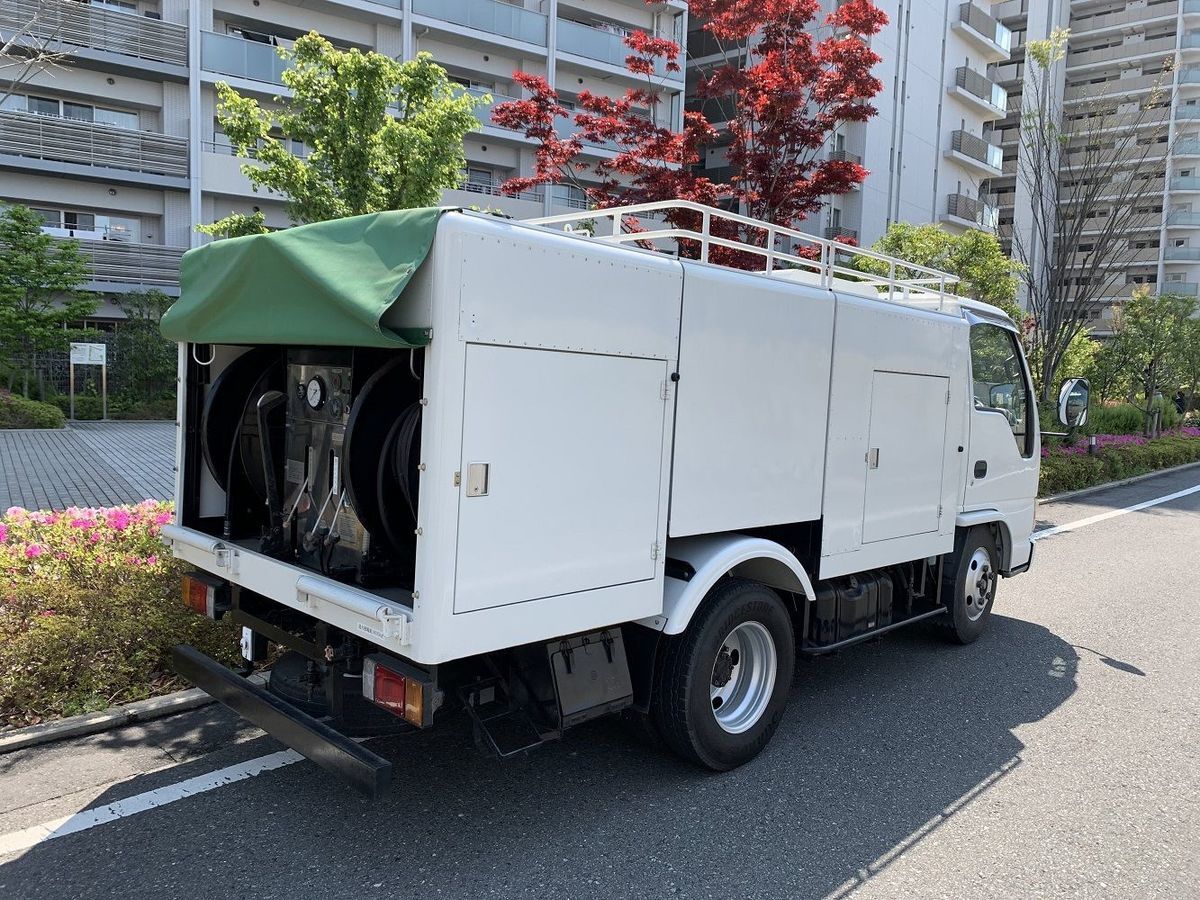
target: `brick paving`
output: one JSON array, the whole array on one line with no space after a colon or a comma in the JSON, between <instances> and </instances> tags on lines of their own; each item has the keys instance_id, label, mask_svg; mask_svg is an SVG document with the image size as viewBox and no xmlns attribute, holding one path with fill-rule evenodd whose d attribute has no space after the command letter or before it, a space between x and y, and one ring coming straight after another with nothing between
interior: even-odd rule
<instances>
[{"instance_id":1,"label":"brick paving","mask_svg":"<svg viewBox=\"0 0 1200 900\"><path fill-rule=\"evenodd\" d=\"M174 492L175 423L168 422L76 422L61 430L0 430L0 511L15 505L31 509L62 509L72 506L108 506L139 502L145 499L170 499Z\"/></svg>"}]
</instances>

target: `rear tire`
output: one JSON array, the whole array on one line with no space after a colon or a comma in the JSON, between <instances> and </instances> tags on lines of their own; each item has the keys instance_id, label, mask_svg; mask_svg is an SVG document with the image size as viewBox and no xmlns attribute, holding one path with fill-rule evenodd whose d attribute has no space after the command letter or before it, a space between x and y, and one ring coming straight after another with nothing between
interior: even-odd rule
<instances>
[{"instance_id":1,"label":"rear tire","mask_svg":"<svg viewBox=\"0 0 1200 900\"><path fill-rule=\"evenodd\" d=\"M651 703L651 716L659 735L670 749L685 759L713 770L726 771L749 761L765 747L779 724L785 707L794 666L794 637L791 616L776 592L756 582L736 578L723 580L708 593L685 632L667 640Z\"/></svg>"},{"instance_id":2,"label":"rear tire","mask_svg":"<svg viewBox=\"0 0 1200 900\"><path fill-rule=\"evenodd\" d=\"M948 562L943 588L943 600L948 614L941 620L950 638L962 644L972 643L983 633L990 615L999 579L999 553L991 529L986 526L977 526L962 533L956 541L956 547Z\"/></svg>"}]
</instances>

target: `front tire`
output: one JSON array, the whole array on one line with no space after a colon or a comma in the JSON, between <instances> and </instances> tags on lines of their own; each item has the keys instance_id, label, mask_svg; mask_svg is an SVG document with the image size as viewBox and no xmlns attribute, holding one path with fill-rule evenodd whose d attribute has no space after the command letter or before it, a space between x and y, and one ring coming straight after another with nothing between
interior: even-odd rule
<instances>
[{"instance_id":1,"label":"front tire","mask_svg":"<svg viewBox=\"0 0 1200 900\"><path fill-rule=\"evenodd\" d=\"M950 636L959 643L968 644L974 641L983 633L990 615L999 579L999 553L991 529L985 526L977 526L961 535L950 558L942 595L948 611L944 621Z\"/></svg>"},{"instance_id":2,"label":"front tire","mask_svg":"<svg viewBox=\"0 0 1200 900\"><path fill-rule=\"evenodd\" d=\"M651 712L658 733L674 752L693 763L718 771L730 770L750 760L765 747L778 725L785 707L794 665L794 637L791 618L778 593L760 584L742 579L724 579L709 592L684 633L668 640L655 684Z\"/></svg>"}]
</instances>

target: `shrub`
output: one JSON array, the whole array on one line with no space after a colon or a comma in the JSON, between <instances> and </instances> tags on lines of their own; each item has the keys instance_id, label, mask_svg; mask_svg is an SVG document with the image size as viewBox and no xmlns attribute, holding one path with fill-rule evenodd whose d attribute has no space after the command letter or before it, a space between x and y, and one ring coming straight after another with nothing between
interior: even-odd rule
<instances>
[{"instance_id":1,"label":"shrub","mask_svg":"<svg viewBox=\"0 0 1200 900\"><path fill-rule=\"evenodd\" d=\"M145 399L138 399L128 396L121 396L111 399L109 406L109 418L119 420L174 420L176 413L176 399L174 395Z\"/></svg>"},{"instance_id":2,"label":"shrub","mask_svg":"<svg viewBox=\"0 0 1200 900\"><path fill-rule=\"evenodd\" d=\"M29 399L0 390L0 429L34 428L39 429L55 429L65 427L65 418L62 413L55 405Z\"/></svg>"},{"instance_id":3,"label":"shrub","mask_svg":"<svg viewBox=\"0 0 1200 900\"><path fill-rule=\"evenodd\" d=\"M0 722L19 726L49 718L93 711L173 690L181 683L167 666L169 649L176 643L188 643L219 659L232 664L238 657L233 623L212 621L196 615L179 600L180 566L167 553L157 534L171 516L169 505L148 501L136 506L107 509L70 509L62 513L30 512L15 508L0 517Z\"/></svg>"},{"instance_id":4,"label":"shrub","mask_svg":"<svg viewBox=\"0 0 1200 900\"><path fill-rule=\"evenodd\" d=\"M1145 418L1143 411L1133 404L1125 403L1114 406L1095 406L1090 410L1087 431L1096 434L1140 434L1144 432Z\"/></svg>"},{"instance_id":5,"label":"shrub","mask_svg":"<svg viewBox=\"0 0 1200 900\"><path fill-rule=\"evenodd\" d=\"M1086 442L1067 447L1061 446L1042 449L1040 492L1043 496L1087 487L1189 463L1200 461L1200 428L1185 427L1156 439L1147 439L1138 435L1102 435L1097 437L1099 449L1095 456L1088 455Z\"/></svg>"}]
</instances>

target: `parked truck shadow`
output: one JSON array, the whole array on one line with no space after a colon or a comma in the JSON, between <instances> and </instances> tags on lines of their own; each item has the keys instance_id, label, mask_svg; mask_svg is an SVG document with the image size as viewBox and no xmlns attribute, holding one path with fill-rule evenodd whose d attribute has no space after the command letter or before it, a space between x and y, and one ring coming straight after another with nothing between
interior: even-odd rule
<instances>
[{"instance_id":1,"label":"parked truck shadow","mask_svg":"<svg viewBox=\"0 0 1200 900\"><path fill-rule=\"evenodd\" d=\"M1013 729L1048 716L1074 692L1077 655L1073 647L1039 625L997 615L985 637L971 647L950 646L931 629L902 633L833 657L801 662L787 715L763 756L737 771L718 775L697 770L640 741L615 719L593 722L523 758L501 763L476 753L465 721L440 730L375 741L372 748L396 762L395 787L384 801L365 802L306 762L123 820L40 844L0 870L0 879L11 897L177 895L183 885L203 886L210 896L264 896L261 885L289 885L280 897L343 896L351 888L379 886L379 896L605 896L806 897L850 894L1020 766L1023 746ZM115 867L95 864L106 848L119 848L124 863ZM262 738L256 752L272 752L278 745ZM120 797L154 786L121 786ZM130 891L129 870L137 870L136 890Z\"/></svg>"}]
</instances>

